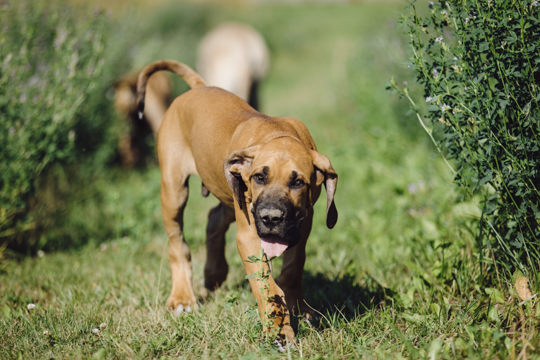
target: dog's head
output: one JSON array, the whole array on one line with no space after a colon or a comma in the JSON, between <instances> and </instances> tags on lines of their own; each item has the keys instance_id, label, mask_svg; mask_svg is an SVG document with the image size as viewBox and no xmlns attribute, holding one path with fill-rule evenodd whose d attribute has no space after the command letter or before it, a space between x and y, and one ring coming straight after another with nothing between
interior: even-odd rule
<instances>
[{"instance_id":1,"label":"dog's head","mask_svg":"<svg viewBox=\"0 0 540 360\"><path fill-rule=\"evenodd\" d=\"M331 229L337 221L337 212L334 202L334 195L337 184L337 176L327 156L307 148L299 141L290 137L282 137L263 144L256 145L231 153L225 161L224 168L227 181L241 209L252 212L255 222L257 233L261 239L261 244L268 258L281 255L285 249L295 246L299 242L302 222L320 194L320 186L324 182L327 193L326 224Z\"/></svg>"}]
</instances>

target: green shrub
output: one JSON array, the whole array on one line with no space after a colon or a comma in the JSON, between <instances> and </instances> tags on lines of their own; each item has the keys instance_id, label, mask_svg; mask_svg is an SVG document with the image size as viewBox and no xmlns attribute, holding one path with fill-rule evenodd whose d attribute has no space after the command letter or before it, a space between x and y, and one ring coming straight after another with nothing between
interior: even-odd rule
<instances>
[{"instance_id":1,"label":"green shrub","mask_svg":"<svg viewBox=\"0 0 540 360\"><path fill-rule=\"evenodd\" d=\"M426 117L433 126L429 129L420 121L437 145L454 163L456 184L476 199L482 210L479 235L481 247L494 249L509 274L516 268L536 273L540 259L539 243L540 235L540 104L540 5L538 1L480 0L455 0L429 3L429 14L424 17L419 16L413 2L413 13L402 21L408 28L413 55L407 65L415 71L418 81L424 88ZM393 82L392 87L408 97L417 113L421 110L409 95L407 88L400 88Z\"/></svg>"},{"instance_id":2,"label":"green shrub","mask_svg":"<svg viewBox=\"0 0 540 360\"><path fill-rule=\"evenodd\" d=\"M25 232L40 227L39 221L30 215L38 205L37 194L44 177L53 165L63 166L81 161L91 155L101 154L101 162L106 162L112 153L115 146L109 133L111 108L110 102L105 95L112 82L113 73L106 66L105 50L107 23L104 15L99 11L81 16L61 2L48 3L42 0L27 2L10 1L0 9L0 110L2 116L0 123L0 239L15 239Z\"/></svg>"}]
</instances>

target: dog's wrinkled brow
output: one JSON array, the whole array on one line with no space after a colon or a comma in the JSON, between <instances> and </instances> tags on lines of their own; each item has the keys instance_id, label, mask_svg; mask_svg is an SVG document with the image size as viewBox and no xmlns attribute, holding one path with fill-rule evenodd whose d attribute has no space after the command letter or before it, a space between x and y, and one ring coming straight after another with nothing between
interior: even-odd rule
<instances>
[{"instance_id":1,"label":"dog's wrinkled brow","mask_svg":"<svg viewBox=\"0 0 540 360\"><path fill-rule=\"evenodd\" d=\"M264 166L262 170L262 171L264 175L268 175L269 171L269 167L268 166Z\"/></svg>"}]
</instances>

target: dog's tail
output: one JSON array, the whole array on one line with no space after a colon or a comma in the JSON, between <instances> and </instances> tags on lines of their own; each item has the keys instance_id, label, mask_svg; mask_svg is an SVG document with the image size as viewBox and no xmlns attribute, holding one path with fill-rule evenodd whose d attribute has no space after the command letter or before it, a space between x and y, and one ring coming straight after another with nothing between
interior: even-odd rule
<instances>
[{"instance_id":1,"label":"dog's tail","mask_svg":"<svg viewBox=\"0 0 540 360\"><path fill-rule=\"evenodd\" d=\"M201 86L205 86L205 82L195 71L185 64L172 60L159 60L150 64L143 69L139 75L137 86L137 96L138 112L139 118L142 118L145 104L144 102L145 98L146 85L149 77L154 73L161 70L166 70L174 73L181 77L192 89Z\"/></svg>"}]
</instances>

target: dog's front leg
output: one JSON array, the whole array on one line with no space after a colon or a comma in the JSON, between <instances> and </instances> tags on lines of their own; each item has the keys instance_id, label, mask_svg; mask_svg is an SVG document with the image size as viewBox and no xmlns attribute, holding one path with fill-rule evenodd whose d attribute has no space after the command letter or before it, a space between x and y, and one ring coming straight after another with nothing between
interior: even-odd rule
<instances>
[{"instance_id":1,"label":"dog's front leg","mask_svg":"<svg viewBox=\"0 0 540 360\"><path fill-rule=\"evenodd\" d=\"M270 336L275 336L282 345L286 344L286 339L291 344L295 342L295 335L290 323L289 311L285 299L285 294L275 282L269 270L267 262L250 262L249 257L255 255L259 255L261 247L258 236L251 234L243 234L238 230L237 241L237 246L245 268L246 274L250 277L249 280L253 294L257 301L259 313L263 326L263 331L267 332ZM268 277L260 275L261 268L264 274L269 274Z\"/></svg>"},{"instance_id":2,"label":"dog's front leg","mask_svg":"<svg viewBox=\"0 0 540 360\"><path fill-rule=\"evenodd\" d=\"M311 208L303 222L301 232L300 242L294 247L284 252L282 270L277 281L279 285L285 294L290 313L294 315L303 314L307 320L318 319L317 313L305 303L302 287L302 279L304 266L306 258L305 249L312 225L313 217L313 209Z\"/></svg>"}]
</instances>

